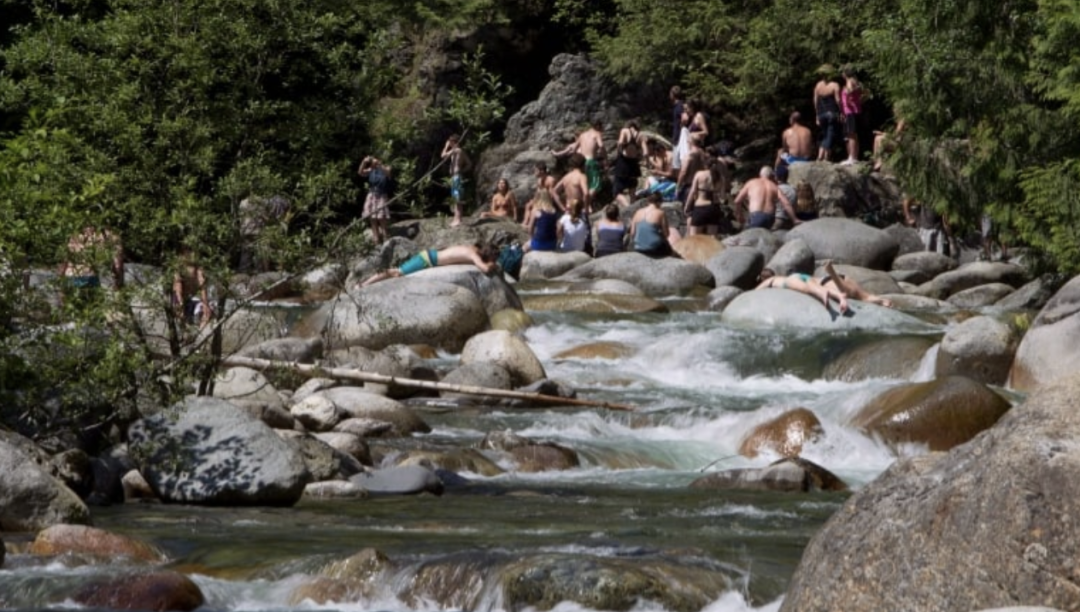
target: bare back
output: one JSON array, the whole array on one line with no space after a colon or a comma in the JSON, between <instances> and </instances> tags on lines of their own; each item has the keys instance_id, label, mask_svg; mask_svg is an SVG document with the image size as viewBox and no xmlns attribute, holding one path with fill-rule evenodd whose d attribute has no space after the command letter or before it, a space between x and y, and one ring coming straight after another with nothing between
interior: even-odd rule
<instances>
[{"instance_id":1,"label":"bare back","mask_svg":"<svg viewBox=\"0 0 1080 612\"><path fill-rule=\"evenodd\" d=\"M594 128L590 128L579 135L577 142L577 152L587 159L595 159L602 156L603 147L602 134Z\"/></svg>"},{"instance_id":2,"label":"bare back","mask_svg":"<svg viewBox=\"0 0 1080 612\"><path fill-rule=\"evenodd\" d=\"M555 187L556 193L562 192L564 204L576 199L585 202L588 191L588 180L585 174L579 170L575 169L567 173Z\"/></svg>"},{"instance_id":3,"label":"bare back","mask_svg":"<svg viewBox=\"0 0 1080 612\"><path fill-rule=\"evenodd\" d=\"M785 150L792 156L809 160L811 159L816 151L814 146L812 134L808 128L796 123L783 132L782 139L782 143Z\"/></svg>"},{"instance_id":4,"label":"bare back","mask_svg":"<svg viewBox=\"0 0 1080 612\"><path fill-rule=\"evenodd\" d=\"M761 212L768 214L774 214L778 195L778 187L770 180L762 178L755 178L745 184L737 199L740 203L745 200L748 205L749 213Z\"/></svg>"}]
</instances>

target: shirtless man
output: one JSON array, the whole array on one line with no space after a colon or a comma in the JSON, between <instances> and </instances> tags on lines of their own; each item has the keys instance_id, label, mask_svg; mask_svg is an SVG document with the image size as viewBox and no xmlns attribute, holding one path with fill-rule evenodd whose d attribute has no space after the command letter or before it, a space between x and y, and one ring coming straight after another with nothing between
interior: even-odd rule
<instances>
[{"instance_id":1,"label":"shirtless man","mask_svg":"<svg viewBox=\"0 0 1080 612\"><path fill-rule=\"evenodd\" d=\"M391 278L395 278L415 273L425 269L443 266L466 264L472 264L486 274L490 273L495 267L500 252L494 245L477 243L470 245L454 245L441 250L429 249L414 255L399 267L377 273L363 282L359 287L364 287Z\"/></svg>"},{"instance_id":2,"label":"shirtless man","mask_svg":"<svg viewBox=\"0 0 1080 612\"><path fill-rule=\"evenodd\" d=\"M554 177L549 174L546 164L540 163L535 164L535 177L537 178L536 189L532 198L525 203L522 227L528 227L532 218L532 213L535 202L540 198L542 193L546 193L553 203L556 202L555 191L556 181ZM555 207L559 208L558 203Z\"/></svg>"},{"instance_id":3,"label":"shirtless man","mask_svg":"<svg viewBox=\"0 0 1080 612\"><path fill-rule=\"evenodd\" d=\"M708 169L709 165L708 156L701 145L703 137L698 133L690 137L689 152L682 162L677 179L677 200L686 204L692 181L698 172Z\"/></svg>"},{"instance_id":4,"label":"shirtless man","mask_svg":"<svg viewBox=\"0 0 1080 612\"><path fill-rule=\"evenodd\" d=\"M758 227L767 229L771 229L775 221L776 203L778 199L788 215L796 224L800 223L796 216L792 203L779 190L777 185L773 180L773 171L771 167L763 166L757 178L747 181L735 198L735 211L736 217L745 229ZM749 219L744 218L743 203L748 203Z\"/></svg>"},{"instance_id":5,"label":"shirtless man","mask_svg":"<svg viewBox=\"0 0 1080 612\"><path fill-rule=\"evenodd\" d=\"M781 142L782 146L778 152L775 165L779 166L782 163L791 164L803 162L811 162L814 158L815 152L813 138L810 129L801 124L801 114L797 111L791 114L789 118L789 127L782 133Z\"/></svg>"},{"instance_id":6,"label":"shirtless man","mask_svg":"<svg viewBox=\"0 0 1080 612\"><path fill-rule=\"evenodd\" d=\"M590 182L583 169L587 162L581 154L576 153L571 155L569 162L570 170L555 186L552 191L553 199L557 208L568 211L568 204L576 199L582 201L585 205L587 210L591 210L592 198L592 193L589 188Z\"/></svg>"},{"instance_id":7,"label":"shirtless man","mask_svg":"<svg viewBox=\"0 0 1080 612\"><path fill-rule=\"evenodd\" d=\"M124 267L123 248L118 237L108 230L99 230L91 226L87 226L69 238L67 248L69 256L67 261L62 263L59 270L59 275L65 278L70 286L77 289L100 287L100 278L97 263L108 255L115 288L123 287Z\"/></svg>"},{"instance_id":8,"label":"shirtless man","mask_svg":"<svg viewBox=\"0 0 1080 612\"><path fill-rule=\"evenodd\" d=\"M601 187L603 174L601 160L607 156L604 147L602 129L604 124L599 120L594 120L590 127L581 133L575 141L560 151L551 151L552 155L558 158L576 154L582 155L584 159L584 170L587 176L587 185L590 196L595 195Z\"/></svg>"},{"instance_id":9,"label":"shirtless man","mask_svg":"<svg viewBox=\"0 0 1080 612\"><path fill-rule=\"evenodd\" d=\"M463 174L469 165L468 156L460 146L460 137L456 133L448 138L441 155L442 159L449 160L451 181L451 196L453 200L454 218L450 225L456 227L462 223L464 190L464 179Z\"/></svg>"}]
</instances>

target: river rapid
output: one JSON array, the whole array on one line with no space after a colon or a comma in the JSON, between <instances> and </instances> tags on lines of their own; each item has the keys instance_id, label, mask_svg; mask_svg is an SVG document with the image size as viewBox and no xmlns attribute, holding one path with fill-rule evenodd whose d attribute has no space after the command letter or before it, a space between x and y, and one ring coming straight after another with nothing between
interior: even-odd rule
<instances>
[{"instance_id":1,"label":"river rapid","mask_svg":"<svg viewBox=\"0 0 1080 612\"><path fill-rule=\"evenodd\" d=\"M738 329L721 323L716 313L698 312L698 301L670 300L671 313L615 316L536 312L526 338L552 378L567 382L583 397L634 405L635 413L573 407L521 409L431 406L418 408L434 431L424 437L423 446L473 446L491 431L509 430L532 439L553 441L577 451L583 465L573 470L527 474L510 472L493 477L464 473L470 485L450 488L444 496L390 497L356 501L303 501L293 508L211 508L137 504L93 509L94 526L152 541L171 557L170 567L189 574L207 597L206 610L243 611L295 609L412 612L447 608L433 601L401 601L390 587L359 602L332 604L290 603L289 595L317 565L373 546L402 568L394 580L410 581L419 567L435 561L489 555L521 556L546 554L643 560L676 553L698 565L716 567L732 578L705 612L776 610L808 539L848 497L838 493L721 492L687 488L689 483L709 470L764 466L775 457L742 458L737 452L741 439L753 426L798 406L812 410L822 422L826 435L804 449L803 456L829 469L858 490L902 455L925 452L917 446L892 450L844 424L868 399L902 380L884 379L850 383L822 379L823 366L844 350L889 333ZM10 554L0 576L0 589L18 609L40 608L52 584L95 569L30 563L24 555ZM593 342L618 343L629 355L619 359L557 359L562 350ZM477 610L505 610L497 594L481 598ZM563 601L555 609L566 612L588 609L576 603ZM655 603L641 602L634 610L662 611ZM443 354L440 365L450 366L457 356ZM928 366L915 379L930 379Z\"/></svg>"}]
</instances>

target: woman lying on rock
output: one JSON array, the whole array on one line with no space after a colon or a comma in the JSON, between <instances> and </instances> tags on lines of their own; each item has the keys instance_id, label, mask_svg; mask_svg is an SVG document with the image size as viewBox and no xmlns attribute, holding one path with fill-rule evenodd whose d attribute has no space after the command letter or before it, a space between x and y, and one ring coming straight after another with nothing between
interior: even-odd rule
<instances>
[{"instance_id":1,"label":"woman lying on rock","mask_svg":"<svg viewBox=\"0 0 1080 612\"><path fill-rule=\"evenodd\" d=\"M798 273L785 276L776 276L772 270L766 268L761 275L762 280L756 289L775 288L785 288L804 293L820 300L828 308L830 298L836 300L840 314L848 310L848 298L892 308L892 302L880 296L868 292L855 280L837 273L832 263L828 262L823 266L827 275L819 279L807 274Z\"/></svg>"},{"instance_id":2,"label":"woman lying on rock","mask_svg":"<svg viewBox=\"0 0 1080 612\"><path fill-rule=\"evenodd\" d=\"M444 266L464 264L472 264L486 274L491 272L495 268L499 255L499 249L489 244L476 243L472 245L454 245L441 250L428 249L414 255L404 262L401 266L377 273L360 284L361 288L384 280L408 275L422 270L439 266Z\"/></svg>"}]
</instances>

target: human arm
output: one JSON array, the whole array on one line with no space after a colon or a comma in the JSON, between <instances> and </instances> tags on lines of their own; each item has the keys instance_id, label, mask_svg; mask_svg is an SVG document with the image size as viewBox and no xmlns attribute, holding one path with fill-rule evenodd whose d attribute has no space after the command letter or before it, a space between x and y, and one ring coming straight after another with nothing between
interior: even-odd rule
<instances>
[{"instance_id":1,"label":"human arm","mask_svg":"<svg viewBox=\"0 0 1080 612\"><path fill-rule=\"evenodd\" d=\"M749 180L740 190L736 196L734 202L734 211L736 219L741 225L744 221L744 211L743 204L748 196L751 182Z\"/></svg>"},{"instance_id":2,"label":"human arm","mask_svg":"<svg viewBox=\"0 0 1080 612\"><path fill-rule=\"evenodd\" d=\"M374 159L370 156L365 156L361 162L358 168L357 173L362 177L367 177L370 172L371 171Z\"/></svg>"},{"instance_id":3,"label":"human arm","mask_svg":"<svg viewBox=\"0 0 1080 612\"><path fill-rule=\"evenodd\" d=\"M813 94L813 104L815 111L815 122L820 128L821 122L820 116L818 113L819 104L818 106L819 98L819 87L815 86Z\"/></svg>"},{"instance_id":4,"label":"human arm","mask_svg":"<svg viewBox=\"0 0 1080 612\"><path fill-rule=\"evenodd\" d=\"M486 274L490 273L496 267L496 262L490 262L484 261L480 255L479 250L474 247L470 251L470 260L476 267Z\"/></svg>"},{"instance_id":5,"label":"human arm","mask_svg":"<svg viewBox=\"0 0 1080 612\"><path fill-rule=\"evenodd\" d=\"M518 217L518 207L516 197L513 191L509 191L507 198L507 208L509 216L512 220L517 221Z\"/></svg>"},{"instance_id":6,"label":"human arm","mask_svg":"<svg viewBox=\"0 0 1080 612\"><path fill-rule=\"evenodd\" d=\"M554 157L559 158L567 156L572 154L578 150L578 142L575 140L568 145L562 149L557 151L553 149L549 151Z\"/></svg>"},{"instance_id":7,"label":"human arm","mask_svg":"<svg viewBox=\"0 0 1080 612\"><path fill-rule=\"evenodd\" d=\"M698 181L696 175L694 179L691 183L691 186L684 204L684 213L688 214L697 200L696 200L698 193Z\"/></svg>"},{"instance_id":8,"label":"human arm","mask_svg":"<svg viewBox=\"0 0 1080 612\"><path fill-rule=\"evenodd\" d=\"M906 226L907 225L912 226L916 223L911 213L910 206L911 203L910 198L904 198L902 204L903 213Z\"/></svg>"}]
</instances>

